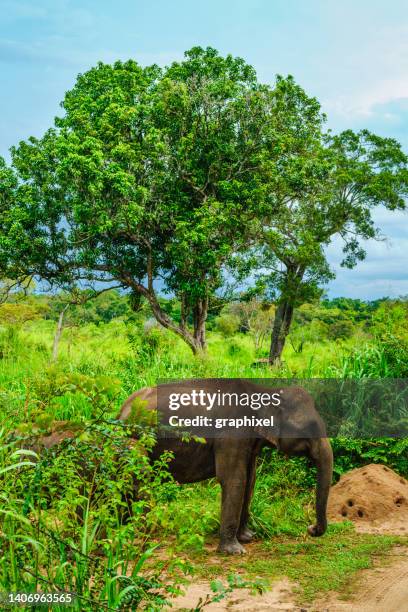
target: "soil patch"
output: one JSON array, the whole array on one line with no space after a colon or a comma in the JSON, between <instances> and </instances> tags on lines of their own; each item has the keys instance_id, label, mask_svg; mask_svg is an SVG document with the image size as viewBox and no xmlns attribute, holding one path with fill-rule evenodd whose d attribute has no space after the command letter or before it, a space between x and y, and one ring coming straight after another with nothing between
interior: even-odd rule
<instances>
[{"instance_id":1,"label":"soil patch","mask_svg":"<svg viewBox=\"0 0 408 612\"><path fill-rule=\"evenodd\" d=\"M262 594L253 594L247 589L236 589L219 602L214 602L209 604L204 607L204 611L215 612L223 612L227 611L236 612L265 612L269 610L281 611L302 609L293 603L292 588L288 579L282 579L275 583L271 589ZM187 610L190 611L195 609L200 599L205 600L206 596L212 593L209 583L202 581L198 581L189 585L186 589L184 596L177 597L172 604L172 608L166 608L166 612Z\"/></svg>"},{"instance_id":2,"label":"soil patch","mask_svg":"<svg viewBox=\"0 0 408 612\"><path fill-rule=\"evenodd\" d=\"M219 602L211 603L203 609L212 612L267 612L267 610L301 612L408 612L408 550L404 547L397 547L391 557L392 561L386 567L381 566L368 570L362 570L356 581L354 593L350 601L342 601L338 593L328 593L317 600L312 604L298 604L294 592L297 586L286 579L279 580L272 585L271 589L260 595L252 595L248 589L238 589ZM189 585L186 589L185 595L175 599L171 608L165 608L166 612L177 611L193 611L202 597L203 601L211 591L208 581L198 581Z\"/></svg>"},{"instance_id":3,"label":"soil patch","mask_svg":"<svg viewBox=\"0 0 408 612\"><path fill-rule=\"evenodd\" d=\"M362 570L359 582L361 586L357 586L351 601L341 601L338 594L327 595L319 600L310 608L305 607L304 609L312 612L408 612L408 550L404 548L394 550L393 562L385 567L380 567L370 570Z\"/></svg>"},{"instance_id":4,"label":"soil patch","mask_svg":"<svg viewBox=\"0 0 408 612\"><path fill-rule=\"evenodd\" d=\"M408 481L386 466L378 464L371 464L364 467L356 469L342 476L337 484L331 488L328 505L328 521L340 521L349 520L355 523L356 531L387 534L408 535Z\"/></svg>"}]
</instances>

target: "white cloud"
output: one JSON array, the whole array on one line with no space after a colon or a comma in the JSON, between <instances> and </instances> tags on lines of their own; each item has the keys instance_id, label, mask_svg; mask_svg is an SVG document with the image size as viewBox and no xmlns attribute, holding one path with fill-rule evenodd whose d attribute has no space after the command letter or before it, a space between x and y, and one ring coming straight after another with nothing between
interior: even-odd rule
<instances>
[{"instance_id":1,"label":"white cloud","mask_svg":"<svg viewBox=\"0 0 408 612\"><path fill-rule=\"evenodd\" d=\"M333 72L337 83L333 81L330 96L322 97L325 110L329 113L333 112L344 118L351 119L369 117L374 113L374 107L386 104L394 100L408 97L408 27L404 25L377 27L376 31L368 30L365 38L361 37L358 45L353 45L352 50L338 49L337 53L345 52L338 60Z\"/></svg>"},{"instance_id":2,"label":"white cloud","mask_svg":"<svg viewBox=\"0 0 408 612\"><path fill-rule=\"evenodd\" d=\"M386 296L395 297L408 294L408 270L407 266L408 240L408 213L401 211L391 212L384 209L378 209L374 214L375 221L387 238L383 241L367 241L362 243L367 253L366 259L360 263L352 270L341 268L340 263L342 259L341 240L336 238L326 250L327 257L336 274L336 279L328 285L327 290L330 296L345 296L363 299L373 299Z\"/></svg>"}]
</instances>

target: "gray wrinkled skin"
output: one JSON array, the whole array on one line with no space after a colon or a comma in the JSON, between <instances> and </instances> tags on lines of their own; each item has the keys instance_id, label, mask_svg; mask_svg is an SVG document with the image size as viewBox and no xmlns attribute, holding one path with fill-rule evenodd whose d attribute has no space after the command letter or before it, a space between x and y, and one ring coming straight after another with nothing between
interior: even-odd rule
<instances>
[{"instance_id":1,"label":"gray wrinkled skin","mask_svg":"<svg viewBox=\"0 0 408 612\"><path fill-rule=\"evenodd\" d=\"M179 439L159 439L151 454L153 460L157 458L166 450L172 451L174 458L170 463L169 468L175 480L181 483L190 483L216 477L222 488L220 541L218 550L223 553L240 554L244 552L243 544L251 541L253 534L248 528L249 510L256 477L256 460L263 446L267 445L275 447L287 455L305 455L311 458L317 468L316 507L316 524L309 526L308 533L312 536L321 536L327 529L326 506L332 478L333 458L330 442L325 436L324 426L314 406L313 400L307 392L298 387L284 388L282 406L275 408L274 419L285 423L283 429L289 437L274 437L268 429L254 428L254 437L240 438L224 436L216 439L207 438L205 444L195 441L183 442ZM118 419L125 420L129 417L134 399L145 400L147 409L160 411L162 407L157 405L157 387L142 389L134 393L123 403ZM271 392L272 389L244 381L234 381L234 391L247 392ZM205 387L206 391L213 392L219 389L231 390L231 382L219 380L200 381L200 388ZM187 392L196 386L196 381L184 381L171 385L172 391ZM197 414L197 407L184 409L184 414L192 411ZM307 437L301 437L307 431Z\"/></svg>"}]
</instances>

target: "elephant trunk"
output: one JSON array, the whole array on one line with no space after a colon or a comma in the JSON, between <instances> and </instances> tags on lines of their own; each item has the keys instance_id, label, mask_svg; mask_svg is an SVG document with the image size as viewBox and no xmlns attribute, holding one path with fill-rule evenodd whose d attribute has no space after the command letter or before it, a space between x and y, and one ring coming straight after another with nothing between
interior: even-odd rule
<instances>
[{"instance_id":1,"label":"elephant trunk","mask_svg":"<svg viewBox=\"0 0 408 612\"><path fill-rule=\"evenodd\" d=\"M332 480L333 466L333 452L328 438L320 438L313 440L311 451L311 456L315 463L317 468L316 506L316 525L310 526L308 530L310 535L315 536L320 536L327 530L327 503Z\"/></svg>"}]
</instances>

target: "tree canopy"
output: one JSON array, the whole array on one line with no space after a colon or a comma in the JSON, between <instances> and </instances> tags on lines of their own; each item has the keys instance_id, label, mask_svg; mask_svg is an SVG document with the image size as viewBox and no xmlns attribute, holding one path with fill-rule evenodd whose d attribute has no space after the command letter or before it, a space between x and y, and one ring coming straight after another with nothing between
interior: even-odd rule
<instances>
[{"instance_id":1,"label":"tree canopy","mask_svg":"<svg viewBox=\"0 0 408 612\"><path fill-rule=\"evenodd\" d=\"M279 360L295 307L322 294L321 286L334 276L326 257L325 249L336 235L342 240L344 257L341 265L351 268L366 257L362 240L381 239L381 231L375 225L372 213L376 207L382 206L389 210L404 209L408 188L408 159L395 139L379 137L366 130L356 133L348 130L338 135L325 134L313 151L313 161L303 166L311 178L306 182L308 189L299 197L290 197L290 184L285 190L287 197L278 208L277 213L263 231L260 259L256 264L264 269L258 280L258 285L269 292L269 297L277 298L279 302L271 345L271 361Z\"/></svg>"},{"instance_id":2,"label":"tree canopy","mask_svg":"<svg viewBox=\"0 0 408 612\"><path fill-rule=\"evenodd\" d=\"M316 295L332 274L323 251L335 234L344 240L344 265L352 266L365 256L360 240L378 237L370 212L381 204L392 210L403 207L407 188L407 159L397 142L363 131L357 134L347 131L334 136L324 131L325 118L316 99L307 95L292 77L278 77L273 87L258 82L254 69L239 58L221 57L215 49L196 47L185 53L185 59L162 69L155 65L143 68L131 60L110 65L101 63L80 76L61 104L63 112L42 138L30 138L12 149L12 168L0 160L0 272L3 278L24 279L36 276L69 293L76 285L83 289L110 285L131 291L131 303L136 310L141 299L147 300L158 322L183 338L196 353L206 347L205 326L209 302L222 285L228 268L247 276L254 266L263 271L259 283L272 289L280 304L275 319L274 339L285 337L296 305ZM176 296L181 305L180 317L175 319L159 300L162 292ZM273 359L282 351L282 343L270 352Z\"/></svg>"},{"instance_id":3,"label":"tree canopy","mask_svg":"<svg viewBox=\"0 0 408 612\"><path fill-rule=\"evenodd\" d=\"M63 114L41 139L31 138L12 149L13 165L19 177L18 185L12 172L8 175L10 196L2 217L3 238L0 257L3 270L12 278L34 274L66 289L76 283L115 282L148 300L158 321L183 337L195 351L205 347L205 324L209 298L222 283L222 271L231 256L246 246L254 224L260 224L264 215L270 216L278 203L275 194L282 170L294 172L291 163L308 141L306 134L315 119L319 106L290 79L279 78L274 88L259 84L253 69L240 58L222 57L212 48L202 49L197 47L186 53L186 59L163 70L154 65L143 69L134 61L100 64L79 77L73 89L67 93L62 104ZM176 294L182 303L181 323L176 322L161 308L157 295L157 287ZM190 319L193 325L192 331L187 327Z\"/></svg>"}]
</instances>

